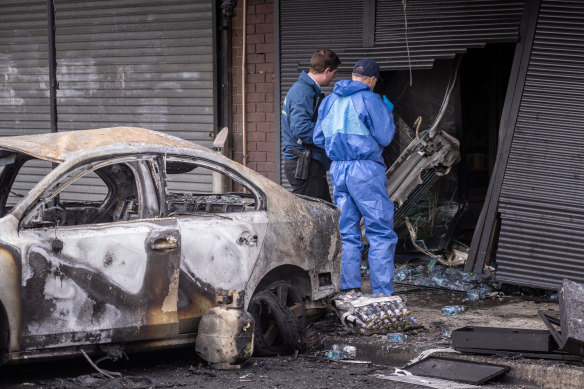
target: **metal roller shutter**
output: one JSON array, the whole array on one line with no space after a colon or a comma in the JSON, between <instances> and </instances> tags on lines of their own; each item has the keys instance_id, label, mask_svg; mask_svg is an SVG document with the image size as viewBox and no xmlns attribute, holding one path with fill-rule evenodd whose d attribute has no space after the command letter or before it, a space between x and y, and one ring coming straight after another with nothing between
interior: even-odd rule
<instances>
[{"instance_id":1,"label":"metal roller shutter","mask_svg":"<svg viewBox=\"0 0 584 389\"><path fill-rule=\"evenodd\" d=\"M3 86L0 90L0 135L4 136L34 134L50 131L49 104L49 93L47 19L47 6L45 0L7 0L2 2L2 11L0 15L0 67L3 78L2 82Z\"/></svg>"},{"instance_id":2,"label":"metal roller shutter","mask_svg":"<svg viewBox=\"0 0 584 389\"><path fill-rule=\"evenodd\" d=\"M210 147L214 136L214 87L213 2L209 0L105 0L101 1L55 0L56 19L57 77L59 82L58 97L59 131L107 127L119 125L142 127L165 132ZM189 183L178 183L178 189L189 191L206 192L211 190L211 174L198 175Z\"/></svg>"},{"instance_id":3,"label":"metal roller shutter","mask_svg":"<svg viewBox=\"0 0 584 389\"><path fill-rule=\"evenodd\" d=\"M214 61L213 2L209 0L170 0L163 2L148 0L109 0L99 1L55 0L55 11L58 91L57 96L59 130L64 131L124 125L144 127L169 133L210 147L214 136ZM47 1L8 0L3 2L3 11L0 17L0 67L4 76L4 86L0 93L0 136L31 134L50 131L48 58ZM199 192L211 191L211 174L194 174L174 184L177 190ZM49 166L32 161L23 172L22 185L16 188L25 193L48 172ZM73 188L81 199L86 199L96 178L90 178Z\"/></svg>"},{"instance_id":4,"label":"metal roller shutter","mask_svg":"<svg viewBox=\"0 0 584 389\"><path fill-rule=\"evenodd\" d=\"M518 115L499 199L499 210L501 217L501 227L496 257L499 267L497 277L502 281L545 288L559 288L563 278L584 282L584 212L582 208L584 143L582 132L584 97L582 93L584 86L584 2L543 0L541 6Z\"/></svg>"},{"instance_id":5,"label":"metal roller shutter","mask_svg":"<svg viewBox=\"0 0 584 389\"><path fill-rule=\"evenodd\" d=\"M25 135L50 132L49 86L47 20L47 4L45 0L7 0L2 2L2 11L0 15L0 68L3 78L0 93L0 136ZM13 189L21 195L26 193L43 177L50 171L50 164L39 161L29 161L23 169L24 179L17 182ZM12 205L21 199L11 195L7 203Z\"/></svg>"}]
</instances>

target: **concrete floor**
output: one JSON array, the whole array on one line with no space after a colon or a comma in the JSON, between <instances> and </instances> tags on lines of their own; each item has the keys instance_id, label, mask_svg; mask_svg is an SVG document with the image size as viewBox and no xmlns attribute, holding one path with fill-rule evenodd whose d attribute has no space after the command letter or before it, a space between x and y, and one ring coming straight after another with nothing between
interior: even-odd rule
<instances>
[{"instance_id":1,"label":"concrete floor","mask_svg":"<svg viewBox=\"0 0 584 389\"><path fill-rule=\"evenodd\" d=\"M345 334L339 324L333 331L330 326L323 330L321 348L325 349L335 343L345 343L357 346L357 359L367 360L391 366L403 366L425 350L447 348L451 348L451 340L442 336L444 329L448 333L455 329L467 326L475 326L532 329L546 329L545 325L538 315L538 311L542 310L557 314L559 310L558 303L529 301L522 297L504 297L491 300L464 301L465 293L445 290L396 285L396 294L405 299L409 310L417 317L423 328L407 332L408 337L405 343L388 343L384 335L362 336ZM525 387L558 388L584 388L584 371L582 363L576 362L522 358L518 356L502 357L464 354L438 353L438 355L506 365L511 368L500 382L500 385L519 385ZM453 316L442 316L441 309L444 305L461 305L465 307L465 311ZM367 293L369 287L365 280L362 290ZM335 315L329 315L329 320L338 320Z\"/></svg>"}]
</instances>

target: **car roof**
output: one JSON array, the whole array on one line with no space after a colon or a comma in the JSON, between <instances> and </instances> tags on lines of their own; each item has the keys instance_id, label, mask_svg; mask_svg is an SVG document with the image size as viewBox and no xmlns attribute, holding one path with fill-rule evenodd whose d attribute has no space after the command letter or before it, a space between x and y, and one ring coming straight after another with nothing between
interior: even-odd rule
<instances>
[{"instance_id":1,"label":"car roof","mask_svg":"<svg viewBox=\"0 0 584 389\"><path fill-rule=\"evenodd\" d=\"M94 151L107 148L133 148L138 152L142 149L148 149L162 147L178 147L199 150L207 150L203 147L167 134L138 127L112 127L108 128L30 135L5 137L0 137L0 149L4 149L32 155L37 158L60 163L81 151Z\"/></svg>"}]
</instances>

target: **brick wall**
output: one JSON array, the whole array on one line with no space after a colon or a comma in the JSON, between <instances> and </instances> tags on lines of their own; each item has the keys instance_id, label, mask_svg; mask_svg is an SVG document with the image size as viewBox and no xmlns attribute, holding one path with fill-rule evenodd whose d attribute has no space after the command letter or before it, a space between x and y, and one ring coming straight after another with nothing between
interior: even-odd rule
<instances>
[{"instance_id":1,"label":"brick wall","mask_svg":"<svg viewBox=\"0 0 584 389\"><path fill-rule=\"evenodd\" d=\"M275 160L274 97L274 38L273 15L273 0L247 0L247 45L246 49L247 63L246 99L248 167L273 180L275 176ZM242 75L241 67L243 34L242 11L243 1L239 0L235 12L235 16L232 21L232 103L232 121L231 125L233 145L233 159L242 163L243 155L242 128L242 89L241 85Z\"/></svg>"}]
</instances>

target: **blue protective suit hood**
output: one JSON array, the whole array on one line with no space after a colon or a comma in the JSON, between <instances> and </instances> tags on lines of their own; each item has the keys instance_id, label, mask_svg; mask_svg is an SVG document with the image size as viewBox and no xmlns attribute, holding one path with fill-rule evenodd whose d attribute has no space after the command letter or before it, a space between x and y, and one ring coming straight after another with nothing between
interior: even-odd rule
<instances>
[{"instance_id":1,"label":"blue protective suit hood","mask_svg":"<svg viewBox=\"0 0 584 389\"><path fill-rule=\"evenodd\" d=\"M359 81L345 80L341 80L336 83L334 87L333 93L337 94L341 96L348 96L358 92L366 90L371 92L371 88L367 85Z\"/></svg>"},{"instance_id":2,"label":"blue protective suit hood","mask_svg":"<svg viewBox=\"0 0 584 389\"><path fill-rule=\"evenodd\" d=\"M325 98L319 108L317 121L314 132L313 141L316 146L324 148L328 157L333 161L370 160L385 166L382 156L383 148L390 144L395 130L392 113L379 95L372 92L370 87L362 82L349 80L343 80L336 83L332 94Z\"/></svg>"}]
</instances>

